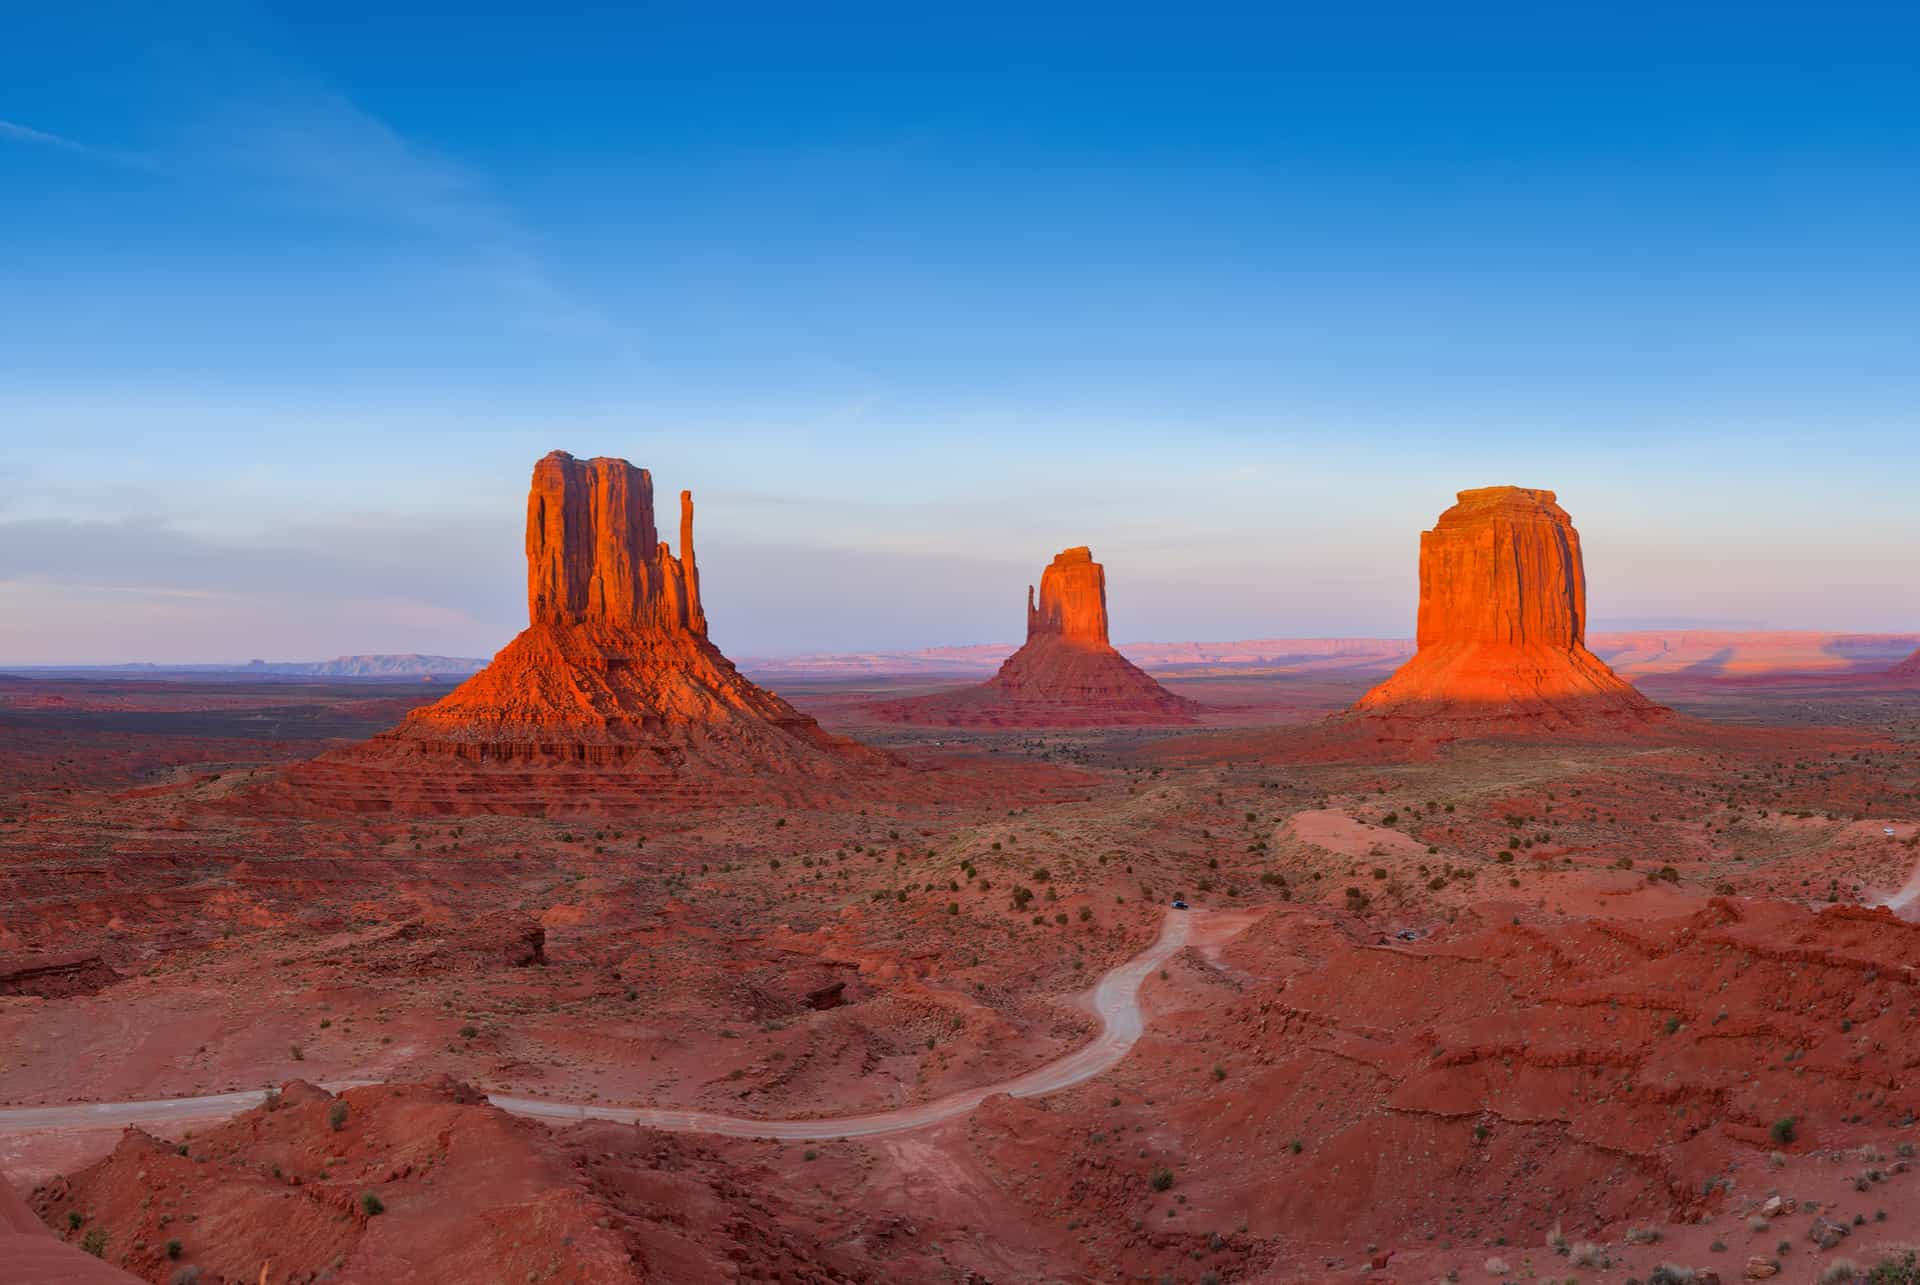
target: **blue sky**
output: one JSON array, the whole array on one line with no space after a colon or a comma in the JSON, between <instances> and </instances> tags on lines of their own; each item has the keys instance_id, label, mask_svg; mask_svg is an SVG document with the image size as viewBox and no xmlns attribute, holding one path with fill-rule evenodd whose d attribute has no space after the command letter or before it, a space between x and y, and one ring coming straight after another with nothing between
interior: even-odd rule
<instances>
[{"instance_id":1,"label":"blue sky","mask_svg":"<svg viewBox=\"0 0 1920 1285\"><path fill-rule=\"evenodd\" d=\"M6 7L0 90L0 661L200 660L408 650L487 654L523 623L520 510L528 468L548 448L627 456L700 500L700 549L716 639L736 654L904 647L1016 637L1027 584L1058 547L1088 542L1109 567L1117 638L1410 634L1417 535L1461 488L1503 482L1554 487L1584 532L1595 623L1700 622L1871 630L1920 628L1915 416L1920 404L1920 96L1911 73L1920 20L1901 6L1418 6L1135 9L887 6L662 7L187 5Z\"/></svg>"}]
</instances>

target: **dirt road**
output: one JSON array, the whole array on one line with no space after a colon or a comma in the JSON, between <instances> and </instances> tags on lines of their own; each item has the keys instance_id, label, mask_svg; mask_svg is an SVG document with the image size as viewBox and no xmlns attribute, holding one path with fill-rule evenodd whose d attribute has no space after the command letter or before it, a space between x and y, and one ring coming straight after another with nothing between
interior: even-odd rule
<instances>
[{"instance_id":1,"label":"dirt road","mask_svg":"<svg viewBox=\"0 0 1920 1285\"><path fill-rule=\"evenodd\" d=\"M1168 910L1159 938L1145 951L1105 974L1087 998L1094 1013L1102 1020L1102 1032L1095 1040L1071 1054L1014 1078L957 1093L927 1103L859 1116L792 1120L766 1120L697 1111L564 1102L502 1094L491 1095L490 1100L505 1111L550 1121L607 1120L673 1131L798 1140L822 1140L896 1133L917 1129L967 1113L992 1095L1039 1096L1083 1083L1119 1063L1145 1029L1138 995L1143 980L1186 945L1193 917L1205 913ZM264 1098L263 1090L161 1100L0 1109L0 1134L153 1125L223 1118L257 1106ZM327 1085L331 1089L358 1087L362 1082Z\"/></svg>"}]
</instances>

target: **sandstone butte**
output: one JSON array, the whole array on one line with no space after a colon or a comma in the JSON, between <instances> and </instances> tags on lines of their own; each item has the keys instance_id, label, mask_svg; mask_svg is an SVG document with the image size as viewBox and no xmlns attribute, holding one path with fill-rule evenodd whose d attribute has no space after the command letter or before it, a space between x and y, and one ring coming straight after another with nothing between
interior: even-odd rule
<instances>
[{"instance_id":1,"label":"sandstone butte","mask_svg":"<svg viewBox=\"0 0 1920 1285\"><path fill-rule=\"evenodd\" d=\"M1192 723L1201 706L1169 691L1119 653L1109 640L1105 570L1084 546L1063 551L1044 569L1036 596L1034 586L1028 588L1026 641L988 682L977 686L873 707L872 714L887 721L954 726L1106 726Z\"/></svg>"},{"instance_id":2,"label":"sandstone butte","mask_svg":"<svg viewBox=\"0 0 1920 1285\"><path fill-rule=\"evenodd\" d=\"M1503 486L1464 491L1420 541L1417 653L1386 680L1366 693L1353 708L1359 715L1464 724L1511 724L1548 730L1594 725L1637 726L1671 716L1616 674L1585 646L1586 582L1578 533L1551 490Z\"/></svg>"},{"instance_id":3,"label":"sandstone butte","mask_svg":"<svg viewBox=\"0 0 1920 1285\"><path fill-rule=\"evenodd\" d=\"M412 711L398 727L359 746L330 753L288 772L288 786L309 802L358 810L603 811L800 796L807 783L885 770L887 756L821 730L815 720L744 678L710 640L694 549L692 496L681 492L678 557L657 535L650 473L618 458L578 459L557 450L535 464L527 507L528 626L480 671L437 702Z\"/></svg>"}]
</instances>

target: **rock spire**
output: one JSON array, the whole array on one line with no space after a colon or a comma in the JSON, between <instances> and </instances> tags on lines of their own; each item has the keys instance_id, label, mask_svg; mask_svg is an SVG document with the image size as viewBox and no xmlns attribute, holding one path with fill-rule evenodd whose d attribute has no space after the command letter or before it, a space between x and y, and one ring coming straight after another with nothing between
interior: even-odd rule
<instances>
[{"instance_id":1,"label":"rock spire","mask_svg":"<svg viewBox=\"0 0 1920 1285\"><path fill-rule=\"evenodd\" d=\"M1120 654L1109 642L1105 569L1084 545L1063 551L1044 569L1037 589L1027 588L1027 643L1006 660L991 681L975 687L875 706L872 713L888 721L955 726L1074 726L1190 724L1201 707L1167 689Z\"/></svg>"}]
</instances>

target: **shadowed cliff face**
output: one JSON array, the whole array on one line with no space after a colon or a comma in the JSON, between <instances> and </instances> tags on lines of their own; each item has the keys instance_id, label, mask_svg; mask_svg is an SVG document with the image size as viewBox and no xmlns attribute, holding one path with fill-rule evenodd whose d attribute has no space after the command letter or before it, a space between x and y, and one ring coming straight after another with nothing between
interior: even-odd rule
<instances>
[{"instance_id":1,"label":"shadowed cliff face","mask_svg":"<svg viewBox=\"0 0 1920 1285\"><path fill-rule=\"evenodd\" d=\"M1360 712L1464 720L1517 718L1550 727L1598 721L1635 722L1666 715L1585 648L1586 585L1578 533L1552 491L1505 486L1459 492L1458 500L1420 540L1418 649L1414 657L1355 705Z\"/></svg>"}]
</instances>

